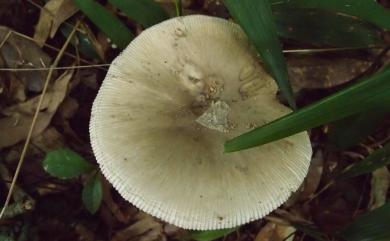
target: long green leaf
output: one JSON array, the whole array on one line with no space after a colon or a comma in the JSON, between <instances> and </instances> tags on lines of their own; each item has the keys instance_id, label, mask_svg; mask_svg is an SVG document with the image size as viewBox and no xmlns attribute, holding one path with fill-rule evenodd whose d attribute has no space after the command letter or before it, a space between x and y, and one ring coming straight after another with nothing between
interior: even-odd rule
<instances>
[{"instance_id":1,"label":"long green leaf","mask_svg":"<svg viewBox=\"0 0 390 241\"><path fill-rule=\"evenodd\" d=\"M152 0L109 0L110 3L122 11L130 18L139 23L146 28L156 24L169 18L169 16L157 3Z\"/></svg>"},{"instance_id":2,"label":"long green leaf","mask_svg":"<svg viewBox=\"0 0 390 241\"><path fill-rule=\"evenodd\" d=\"M282 117L262 127L253 130L231 140L225 143L225 152L231 152L246 149L284 138L303 131L312 128L370 109L381 104L390 102L390 67L387 67L386 69L368 78L367 80L361 81L318 102ZM386 109L390 112L390 104L388 104Z\"/></svg>"},{"instance_id":3,"label":"long green leaf","mask_svg":"<svg viewBox=\"0 0 390 241\"><path fill-rule=\"evenodd\" d=\"M375 130L387 114L387 108L379 107L371 110L360 113L346 118L333 123L329 135L329 139L331 143L341 149L345 149L357 144L369 135L375 131ZM389 103L383 103L387 105Z\"/></svg>"},{"instance_id":4,"label":"long green leaf","mask_svg":"<svg viewBox=\"0 0 390 241\"><path fill-rule=\"evenodd\" d=\"M199 241L211 241L227 235L235 231L238 228L230 228L228 229L215 230L205 231L191 231L189 237L194 240Z\"/></svg>"},{"instance_id":5,"label":"long green leaf","mask_svg":"<svg viewBox=\"0 0 390 241\"><path fill-rule=\"evenodd\" d=\"M338 176L338 179L345 179L355 177L361 175L370 173L380 168L390 164L390 143L388 143L388 144L372 153L366 158L353 166L345 172Z\"/></svg>"},{"instance_id":6,"label":"long green leaf","mask_svg":"<svg viewBox=\"0 0 390 241\"><path fill-rule=\"evenodd\" d=\"M390 241L390 202L381 207L361 216L345 228L340 232L340 236L344 238L347 241Z\"/></svg>"},{"instance_id":7,"label":"long green leaf","mask_svg":"<svg viewBox=\"0 0 390 241\"><path fill-rule=\"evenodd\" d=\"M260 54L267 69L273 76L276 80L282 93L289 103L291 107L295 108L295 103L290 84L289 85L288 78L287 67L282 53L282 49L277 35L276 26L268 0L225 0L225 4L231 14L241 26L255 46L259 54Z\"/></svg>"},{"instance_id":8,"label":"long green leaf","mask_svg":"<svg viewBox=\"0 0 390 241\"><path fill-rule=\"evenodd\" d=\"M101 5L93 0L74 0L75 3L80 10L102 31L120 48L123 49L127 46L134 37L134 36L131 32L119 19L109 12Z\"/></svg>"},{"instance_id":9,"label":"long green leaf","mask_svg":"<svg viewBox=\"0 0 390 241\"><path fill-rule=\"evenodd\" d=\"M315 45L324 45L338 47L356 47L381 46L385 43L384 42L380 35L381 31L376 26L357 18L341 14L320 9L297 9L289 7L281 7L275 9L273 12L276 22L278 35L284 38L296 40L298 41Z\"/></svg>"},{"instance_id":10,"label":"long green leaf","mask_svg":"<svg viewBox=\"0 0 390 241\"><path fill-rule=\"evenodd\" d=\"M274 8L281 6L288 6L300 8L318 8L346 14L358 17L373 23L382 28L390 29L390 10L386 9L374 0L269 0L272 4Z\"/></svg>"}]
</instances>

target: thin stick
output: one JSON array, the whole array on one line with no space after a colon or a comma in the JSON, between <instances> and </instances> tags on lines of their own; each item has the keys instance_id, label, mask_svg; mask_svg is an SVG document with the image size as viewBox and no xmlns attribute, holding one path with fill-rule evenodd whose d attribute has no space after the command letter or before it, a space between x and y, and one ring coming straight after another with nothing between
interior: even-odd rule
<instances>
[{"instance_id":1,"label":"thin stick","mask_svg":"<svg viewBox=\"0 0 390 241\"><path fill-rule=\"evenodd\" d=\"M13 192L23 163L27 152L28 148L32 135L44 98L47 91L48 86L53 73L53 68L58 65L59 62L71 40L76 31L77 26L81 23L78 21L58 54L51 67L46 78L44 87L41 94L37 107L35 111L31 125L20 157L11 185L8 192L6 200L2 209L0 213L0 221L3 216L8 206Z\"/></svg>"},{"instance_id":2,"label":"thin stick","mask_svg":"<svg viewBox=\"0 0 390 241\"><path fill-rule=\"evenodd\" d=\"M15 31L12 31L12 34L14 34L23 38L27 39L36 43L37 43L37 41L31 37ZM46 43L44 43L44 46L57 52L58 52L60 51L61 50L53 46ZM74 59L78 59L76 58L78 57L70 53L66 52L64 52L64 56L65 55ZM84 59L80 58L80 61L88 64L93 65L94 63Z\"/></svg>"},{"instance_id":3,"label":"thin stick","mask_svg":"<svg viewBox=\"0 0 390 241\"><path fill-rule=\"evenodd\" d=\"M286 53L315 53L330 52L334 52L352 50L371 49L382 49L382 47L351 47L347 48L327 48L309 49L290 49L284 50L281 52Z\"/></svg>"},{"instance_id":4,"label":"thin stick","mask_svg":"<svg viewBox=\"0 0 390 241\"><path fill-rule=\"evenodd\" d=\"M11 29L4 38L0 44L0 50L6 42L8 40L12 33Z\"/></svg>"},{"instance_id":5,"label":"thin stick","mask_svg":"<svg viewBox=\"0 0 390 241\"><path fill-rule=\"evenodd\" d=\"M79 69L94 68L103 67L107 67L111 65L109 64L96 64L94 65L87 65L71 66L53 67L54 68L48 67L50 68L0 68L0 71L19 72L26 71L44 71L52 69L55 70L60 70ZM108 69L103 69L106 70Z\"/></svg>"}]
</instances>

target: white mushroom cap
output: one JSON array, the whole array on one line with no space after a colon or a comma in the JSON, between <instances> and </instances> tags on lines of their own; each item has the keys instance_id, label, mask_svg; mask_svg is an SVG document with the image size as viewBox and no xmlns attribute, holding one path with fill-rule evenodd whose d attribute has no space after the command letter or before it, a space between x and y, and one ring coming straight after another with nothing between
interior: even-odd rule
<instances>
[{"instance_id":1,"label":"white mushroom cap","mask_svg":"<svg viewBox=\"0 0 390 241\"><path fill-rule=\"evenodd\" d=\"M205 16L193 15L167 20L144 31L113 61L93 106L90 133L93 150L103 173L123 197L142 210L167 222L186 229L208 230L234 227L263 217L283 203L301 184L307 172L312 152L307 133L302 133L256 148L228 154L223 151L224 142L255 127L260 126L290 112L288 108L279 103L275 96L277 89L273 79L266 73L243 32L238 25L222 19Z\"/></svg>"}]
</instances>

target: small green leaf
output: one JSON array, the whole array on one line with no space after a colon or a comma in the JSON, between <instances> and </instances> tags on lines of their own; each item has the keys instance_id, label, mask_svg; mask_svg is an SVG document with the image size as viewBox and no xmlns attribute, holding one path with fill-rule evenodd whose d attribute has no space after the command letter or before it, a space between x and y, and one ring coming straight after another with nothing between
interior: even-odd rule
<instances>
[{"instance_id":1,"label":"small green leaf","mask_svg":"<svg viewBox=\"0 0 390 241\"><path fill-rule=\"evenodd\" d=\"M227 235L238 229L236 228L230 228L228 229L215 230L205 231L191 231L189 235L191 239L198 241L211 241Z\"/></svg>"},{"instance_id":2,"label":"small green leaf","mask_svg":"<svg viewBox=\"0 0 390 241\"><path fill-rule=\"evenodd\" d=\"M368 79L359 81L359 82L320 101L305 107L280 118L266 125L248 132L225 143L225 152L232 152L250 148L284 138L303 131L312 128L361 112L374 108L379 105L390 102L390 67L387 67L386 69L369 77ZM390 111L390 105L386 106L387 111Z\"/></svg>"},{"instance_id":3,"label":"small green leaf","mask_svg":"<svg viewBox=\"0 0 390 241\"><path fill-rule=\"evenodd\" d=\"M381 37L381 30L374 25L357 18L341 14L320 9L299 9L287 7L281 7L273 10L277 27L277 31L279 36L287 39L291 39L315 45L325 45L327 46L355 48L373 46L381 46L385 43Z\"/></svg>"},{"instance_id":4,"label":"small green leaf","mask_svg":"<svg viewBox=\"0 0 390 241\"><path fill-rule=\"evenodd\" d=\"M295 109L295 102L290 84L288 80L288 76L286 63L282 53L282 49L277 34L277 29L268 0L225 0L225 4L231 14L237 21L246 33L251 41L252 41L258 52L261 56L266 68L272 75L275 79L281 91L291 107Z\"/></svg>"},{"instance_id":5,"label":"small green leaf","mask_svg":"<svg viewBox=\"0 0 390 241\"><path fill-rule=\"evenodd\" d=\"M369 155L368 157L354 165L349 169L343 173L339 176L338 175L338 179L345 179L355 177L361 175L370 173L382 167L386 166L390 164L390 143L389 143L384 146L384 147L377 150Z\"/></svg>"},{"instance_id":6,"label":"small green leaf","mask_svg":"<svg viewBox=\"0 0 390 241\"><path fill-rule=\"evenodd\" d=\"M387 203L381 207L367 213L359 217L353 222L341 231L340 235L344 240L349 241L390 241L390 203Z\"/></svg>"},{"instance_id":7,"label":"small green leaf","mask_svg":"<svg viewBox=\"0 0 390 241\"><path fill-rule=\"evenodd\" d=\"M324 9L335 12L338 12L358 17L365 20L375 24L381 28L390 29L390 10L385 8L374 0L312 0L268 0L272 3L273 7L286 6L297 8L313 8Z\"/></svg>"},{"instance_id":8,"label":"small green leaf","mask_svg":"<svg viewBox=\"0 0 390 241\"><path fill-rule=\"evenodd\" d=\"M44 170L54 177L61 178L73 178L78 176L89 172L93 170L93 166L82 157L80 155L69 149L58 149L48 153L43 161L43 166Z\"/></svg>"},{"instance_id":9,"label":"small green leaf","mask_svg":"<svg viewBox=\"0 0 390 241\"><path fill-rule=\"evenodd\" d=\"M169 18L169 16L157 3L152 0L109 0L110 3L122 11L130 18L139 23L146 28L156 24L165 20Z\"/></svg>"},{"instance_id":10,"label":"small green leaf","mask_svg":"<svg viewBox=\"0 0 390 241\"><path fill-rule=\"evenodd\" d=\"M98 27L112 40L114 44L116 44L119 48L124 49L130 42L134 37L134 36L126 26L115 16L107 10L101 5L93 0L74 0L75 3L80 10Z\"/></svg>"},{"instance_id":11,"label":"small green leaf","mask_svg":"<svg viewBox=\"0 0 390 241\"><path fill-rule=\"evenodd\" d=\"M91 214L95 214L96 212L99 208L101 204L103 195L102 188L101 179L100 181L99 175L94 175L91 179L86 182L84 187L82 191L82 200L86 208Z\"/></svg>"}]
</instances>

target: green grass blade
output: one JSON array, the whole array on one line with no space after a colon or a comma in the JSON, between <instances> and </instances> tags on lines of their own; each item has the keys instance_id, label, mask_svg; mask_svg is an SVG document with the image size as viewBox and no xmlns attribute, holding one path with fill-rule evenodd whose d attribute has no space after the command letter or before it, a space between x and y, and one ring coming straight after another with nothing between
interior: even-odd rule
<instances>
[{"instance_id":1,"label":"green grass blade","mask_svg":"<svg viewBox=\"0 0 390 241\"><path fill-rule=\"evenodd\" d=\"M390 11L382 6L374 0L310 0L268 0L272 3L273 7L284 6L288 5L288 6L300 8L317 8L324 9L335 12L338 12L358 17L365 20L370 22L382 28L386 29L390 29Z\"/></svg>"},{"instance_id":2,"label":"green grass blade","mask_svg":"<svg viewBox=\"0 0 390 241\"><path fill-rule=\"evenodd\" d=\"M262 127L253 130L231 140L225 143L225 152L231 152L246 149L271 142L303 131L312 128L367 110L384 103L390 103L390 66L384 70L375 74L367 79L351 86L320 101L282 117ZM390 105L387 105L387 112L390 108Z\"/></svg>"},{"instance_id":3,"label":"green grass blade","mask_svg":"<svg viewBox=\"0 0 390 241\"><path fill-rule=\"evenodd\" d=\"M183 13L181 12L183 12L182 7L182 0L175 0L175 5L176 15L178 16L182 16Z\"/></svg>"},{"instance_id":4,"label":"green grass blade","mask_svg":"<svg viewBox=\"0 0 390 241\"><path fill-rule=\"evenodd\" d=\"M287 100L291 107L295 108L295 102L290 85L288 81L287 67L282 53L282 49L277 35L276 26L268 0L225 0L225 4L231 14L237 21L246 33L251 41L252 41L258 52L261 56L266 68L276 80L282 93Z\"/></svg>"},{"instance_id":5,"label":"green grass blade","mask_svg":"<svg viewBox=\"0 0 390 241\"><path fill-rule=\"evenodd\" d=\"M94 24L112 40L114 44L116 44L119 48L124 49L130 42L134 37L134 36L128 28L115 16L109 12L101 5L93 0L73 0L77 6Z\"/></svg>"},{"instance_id":6,"label":"green grass blade","mask_svg":"<svg viewBox=\"0 0 390 241\"><path fill-rule=\"evenodd\" d=\"M237 230L237 228L231 228L227 229L216 230L204 231L191 231L189 235L189 236L192 240L201 241L211 241L225 236Z\"/></svg>"},{"instance_id":7,"label":"green grass blade","mask_svg":"<svg viewBox=\"0 0 390 241\"><path fill-rule=\"evenodd\" d=\"M109 0L110 3L122 11L130 18L139 23L146 28L156 24L165 20L169 18L169 16L157 3L152 0Z\"/></svg>"},{"instance_id":8,"label":"green grass blade","mask_svg":"<svg viewBox=\"0 0 390 241\"><path fill-rule=\"evenodd\" d=\"M377 150L371 154L366 158L353 166L345 172L338 176L338 179L345 179L355 177L361 175L370 173L382 167L386 166L390 164L390 143L389 143L384 146L384 147Z\"/></svg>"},{"instance_id":9,"label":"green grass blade","mask_svg":"<svg viewBox=\"0 0 390 241\"><path fill-rule=\"evenodd\" d=\"M372 133L373 133L378 126L384 119L387 114L387 108L379 107L368 111L366 111L346 118L338 121L332 124L329 135L329 139L332 144L340 149L345 149L357 144Z\"/></svg>"},{"instance_id":10,"label":"green grass blade","mask_svg":"<svg viewBox=\"0 0 390 241\"><path fill-rule=\"evenodd\" d=\"M383 46L384 42L381 36L381 30L372 24L357 18L320 9L296 9L288 7L282 7L273 9L278 35L283 38L296 40L298 41L315 45L324 45L338 47L360 47Z\"/></svg>"},{"instance_id":11,"label":"green grass blade","mask_svg":"<svg viewBox=\"0 0 390 241\"><path fill-rule=\"evenodd\" d=\"M387 203L381 207L359 217L353 222L341 231L340 235L344 240L349 241L390 241L390 203Z\"/></svg>"}]
</instances>

